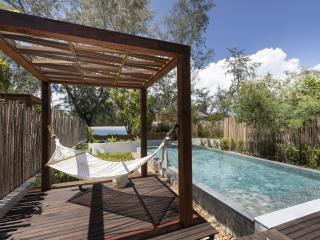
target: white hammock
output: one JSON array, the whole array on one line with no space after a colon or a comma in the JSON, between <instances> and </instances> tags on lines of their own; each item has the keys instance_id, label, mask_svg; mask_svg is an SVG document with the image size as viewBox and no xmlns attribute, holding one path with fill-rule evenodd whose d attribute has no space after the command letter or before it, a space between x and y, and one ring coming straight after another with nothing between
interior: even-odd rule
<instances>
[{"instance_id":1,"label":"white hammock","mask_svg":"<svg viewBox=\"0 0 320 240\"><path fill-rule=\"evenodd\" d=\"M66 147L60 144L59 139L55 138L56 147L55 151L47 164L50 167L63 172L74 177L85 180L107 180L121 176L130 174L139 168L149 160L152 159L162 148L166 153L166 147L168 143L169 139L167 137L160 145L152 154L145 157L127 161L123 162L115 162L103 160L99 159L88 153L76 150L75 149Z\"/></svg>"}]
</instances>

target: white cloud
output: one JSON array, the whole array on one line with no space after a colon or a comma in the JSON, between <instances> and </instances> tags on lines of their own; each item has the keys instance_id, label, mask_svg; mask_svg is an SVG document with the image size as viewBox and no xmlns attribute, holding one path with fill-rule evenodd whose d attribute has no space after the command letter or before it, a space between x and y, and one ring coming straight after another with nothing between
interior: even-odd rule
<instances>
[{"instance_id":1,"label":"white cloud","mask_svg":"<svg viewBox=\"0 0 320 240\"><path fill-rule=\"evenodd\" d=\"M257 69L257 76L262 77L268 73L272 74L275 78L284 79L286 71L295 72L300 71L300 63L299 59L295 58L288 59L287 54L280 48L265 48L249 56L254 62L258 62L262 65ZM231 83L231 76L226 73L225 59L216 62L212 62L204 69L200 70L199 75L200 80L198 87L208 87L213 94L219 86L225 88L229 87ZM320 70L320 64L314 67L313 69Z\"/></svg>"}]
</instances>

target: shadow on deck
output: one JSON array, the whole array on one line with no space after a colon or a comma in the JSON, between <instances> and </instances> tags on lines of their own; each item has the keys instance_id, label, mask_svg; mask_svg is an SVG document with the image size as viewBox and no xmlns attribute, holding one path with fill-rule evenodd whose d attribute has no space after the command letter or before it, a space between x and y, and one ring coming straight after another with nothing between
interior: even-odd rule
<instances>
[{"instance_id":1,"label":"shadow on deck","mask_svg":"<svg viewBox=\"0 0 320 240\"><path fill-rule=\"evenodd\" d=\"M79 191L77 187L72 187L57 189L53 189L47 192L34 191L25 196L15 207L10 210L6 216L0 219L0 239L7 239L11 238L18 239L146 239L150 237L159 236L170 235L172 239L179 239L179 237L184 235L192 239L198 239L207 236L213 236L216 232L211 226L194 213L194 226L186 229L181 229L178 219L179 211L179 204L177 196L158 179L153 176L150 177L132 179L128 187L123 189L113 189L110 183L96 184L84 191Z\"/></svg>"}]
</instances>

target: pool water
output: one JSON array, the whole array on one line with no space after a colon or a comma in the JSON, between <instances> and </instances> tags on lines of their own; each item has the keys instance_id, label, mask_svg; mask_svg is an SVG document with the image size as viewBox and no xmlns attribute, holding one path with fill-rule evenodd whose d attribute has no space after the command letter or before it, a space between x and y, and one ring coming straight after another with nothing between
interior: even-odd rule
<instances>
[{"instance_id":1,"label":"pool water","mask_svg":"<svg viewBox=\"0 0 320 240\"><path fill-rule=\"evenodd\" d=\"M101 126L99 127L91 127L94 135L104 136L111 135L126 135L127 133L126 128L123 126Z\"/></svg>"},{"instance_id":2,"label":"pool water","mask_svg":"<svg viewBox=\"0 0 320 240\"><path fill-rule=\"evenodd\" d=\"M263 161L255 158L232 154L212 149L213 150L197 146L193 146L192 154L193 160L193 181L199 182L218 192L230 200L239 204L255 217L261 215L301 203L320 198L320 173L277 164L269 161ZM168 149L169 161L169 165L178 168L178 159L177 146L170 146Z\"/></svg>"}]
</instances>

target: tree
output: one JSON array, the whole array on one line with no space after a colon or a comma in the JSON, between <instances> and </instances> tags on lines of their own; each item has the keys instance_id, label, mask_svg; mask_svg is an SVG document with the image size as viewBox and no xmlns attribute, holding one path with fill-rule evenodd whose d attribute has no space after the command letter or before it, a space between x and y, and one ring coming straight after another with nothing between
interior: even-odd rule
<instances>
[{"instance_id":1,"label":"tree","mask_svg":"<svg viewBox=\"0 0 320 240\"><path fill-rule=\"evenodd\" d=\"M229 48L228 50L230 54L230 55L226 60L227 73L232 75L233 76L231 88L230 87L231 93L235 92L237 87L242 83L247 80L254 79L256 76L256 71L257 69L260 65L260 63L255 63L251 61L250 57L245 55L243 50L241 50L237 48Z\"/></svg>"},{"instance_id":2,"label":"tree","mask_svg":"<svg viewBox=\"0 0 320 240\"><path fill-rule=\"evenodd\" d=\"M230 117L231 116L233 112L232 107L231 95L229 91L221 88L219 85L213 99L213 105L214 113L213 118L217 120L220 120L226 117Z\"/></svg>"},{"instance_id":3,"label":"tree","mask_svg":"<svg viewBox=\"0 0 320 240\"><path fill-rule=\"evenodd\" d=\"M205 45L205 34L209 21L208 13L214 5L212 0L179 0L174 3L172 10L164 18L160 25L159 37L164 40L170 41L182 44L190 45L192 50L191 56L192 60L192 91L194 91L196 82L198 78L197 77L198 70L207 64L212 59L213 53L213 49L207 49ZM155 107L157 112L162 112L166 109L168 114L175 118L176 112L176 99L177 95L176 76L176 72L174 69L172 72L154 84L151 90L151 94L158 100Z\"/></svg>"},{"instance_id":4,"label":"tree","mask_svg":"<svg viewBox=\"0 0 320 240\"><path fill-rule=\"evenodd\" d=\"M294 128L299 128L303 126L307 125L313 122L320 114L320 78L308 73L304 73L301 78L297 83L290 93L289 102L291 106L286 109L285 113L288 117L287 123L289 127Z\"/></svg>"},{"instance_id":5,"label":"tree","mask_svg":"<svg viewBox=\"0 0 320 240\"><path fill-rule=\"evenodd\" d=\"M14 11L43 17L56 18L61 18L61 0L23 0L25 1L17 0L2 0L2 7L0 4L0 7ZM11 73L11 87L10 91L20 93L26 93L36 95L38 95L40 90L40 85L39 81L23 68L15 63L15 62L8 58L7 61L9 65Z\"/></svg>"},{"instance_id":6,"label":"tree","mask_svg":"<svg viewBox=\"0 0 320 240\"><path fill-rule=\"evenodd\" d=\"M126 127L128 134L136 134L139 132L140 120L140 96L138 91L134 90L128 90L120 89L122 90L112 89L111 91L112 99L108 100L105 104L114 104L117 109L117 114L121 121Z\"/></svg>"},{"instance_id":7,"label":"tree","mask_svg":"<svg viewBox=\"0 0 320 240\"><path fill-rule=\"evenodd\" d=\"M208 114L209 114L212 112L213 108L212 104L213 102L214 96L211 95L209 90L206 88L202 88L200 89L195 89L194 93L195 97L194 104L194 108L198 111Z\"/></svg>"},{"instance_id":8,"label":"tree","mask_svg":"<svg viewBox=\"0 0 320 240\"><path fill-rule=\"evenodd\" d=\"M0 60L0 92L5 92L6 94L11 86L10 79L11 75L9 66L7 62L3 60Z\"/></svg>"},{"instance_id":9,"label":"tree","mask_svg":"<svg viewBox=\"0 0 320 240\"><path fill-rule=\"evenodd\" d=\"M258 80L254 81L246 81L240 84L238 88L237 95L237 100L235 108L236 117L240 122L244 122L250 126L257 129L275 129L277 121L276 120L278 115L277 111L279 104L278 100L270 90L268 86L264 80Z\"/></svg>"}]
</instances>

